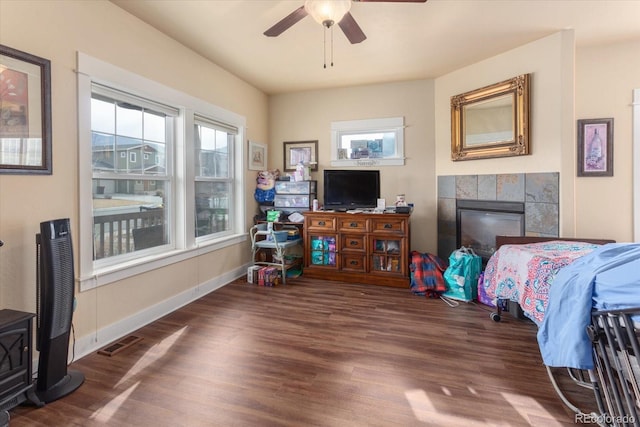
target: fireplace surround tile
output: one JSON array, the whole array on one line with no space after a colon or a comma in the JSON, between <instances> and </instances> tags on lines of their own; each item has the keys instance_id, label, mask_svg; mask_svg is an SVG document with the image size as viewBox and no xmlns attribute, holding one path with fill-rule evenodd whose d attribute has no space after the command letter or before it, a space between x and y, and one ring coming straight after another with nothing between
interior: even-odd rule
<instances>
[{"instance_id":1,"label":"fireplace surround tile","mask_svg":"<svg viewBox=\"0 0 640 427\"><path fill-rule=\"evenodd\" d=\"M478 199L478 175L462 175L455 177L456 189L456 199L469 199L473 200Z\"/></svg>"},{"instance_id":2,"label":"fireplace surround tile","mask_svg":"<svg viewBox=\"0 0 640 427\"><path fill-rule=\"evenodd\" d=\"M497 200L497 182L496 175L478 175L478 200Z\"/></svg>"},{"instance_id":3,"label":"fireplace surround tile","mask_svg":"<svg viewBox=\"0 0 640 427\"><path fill-rule=\"evenodd\" d=\"M550 203L559 204L559 173L533 173L531 174L527 174L526 185L526 202L532 202Z\"/></svg>"},{"instance_id":4,"label":"fireplace surround tile","mask_svg":"<svg viewBox=\"0 0 640 427\"><path fill-rule=\"evenodd\" d=\"M456 198L444 198L439 199L438 208L438 252L447 253L445 260L451 252L456 249Z\"/></svg>"},{"instance_id":5,"label":"fireplace surround tile","mask_svg":"<svg viewBox=\"0 0 640 427\"><path fill-rule=\"evenodd\" d=\"M542 173L463 175L438 176L437 182L438 192L438 256L446 260L456 247L456 199L510 201L525 202L525 234L533 236L558 237L559 233L559 172L554 172Z\"/></svg>"},{"instance_id":6,"label":"fireplace surround tile","mask_svg":"<svg viewBox=\"0 0 640 427\"><path fill-rule=\"evenodd\" d=\"M455 176L439 176L437 182L438 180L438 197L456 199L456 181Z\"/></svg>"},{"instance_id":7,"label":"fireplace surround tile","mask_svg":"<svg viewBox=\"0 0 640 427\"><path fill-rule=\"evenodd\" d=\"M559 219L558 204L548 203L526 202L525 205L525 234L533 236L544 236L557 237L559 234Z\"/></svg>"},{"instance_id":8,"label":"fireplace surround tile","mask_svg":"<svg viewBox=\"0 0 640 427\"><path fill-rule=\"evenodd\" d=\"M525 200L525 174L500 174L496 176L497 188L496 200L524 202Z\"/></svg>"}]
</instances>

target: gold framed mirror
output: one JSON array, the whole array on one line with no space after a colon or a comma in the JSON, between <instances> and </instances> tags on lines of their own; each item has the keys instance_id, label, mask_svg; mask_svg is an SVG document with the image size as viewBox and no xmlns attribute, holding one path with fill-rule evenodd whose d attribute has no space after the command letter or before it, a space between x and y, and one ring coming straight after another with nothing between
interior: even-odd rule
<instances>
[{"instance_id":1,"label":"gold framed mirror","mask_svg":"<svg viewBox=\"0 0 640 427\"><path fill-rule=\"evenodd\" d=\"M524 74L505 81L451 97L452 140L451 144L452 150L451 157L453 161L525 155L530 154L529 143L529 90L530 74Z\"/></svg>"}]
</instances>

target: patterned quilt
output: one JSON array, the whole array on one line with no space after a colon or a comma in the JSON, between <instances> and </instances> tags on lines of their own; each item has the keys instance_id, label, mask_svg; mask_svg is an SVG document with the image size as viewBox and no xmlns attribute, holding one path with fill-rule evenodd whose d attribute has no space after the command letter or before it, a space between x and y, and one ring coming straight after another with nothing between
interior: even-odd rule
<instances>
[{"instance_id":1,"label":"patterned quilt","mask_svg":"<svg viewBox=\"0 0 640 427\"><path fill-rule=\"evenodd\" d=\"M547 242L518 245L505 245L498 249L488 261L484 274L484 281L483 285L489 298L510 300L518 303L526 316L540 326L547 306L550 286L558 271L578 258L589 253L600 245L569 241L551 241Z\"/></svg>"}]
</instances>

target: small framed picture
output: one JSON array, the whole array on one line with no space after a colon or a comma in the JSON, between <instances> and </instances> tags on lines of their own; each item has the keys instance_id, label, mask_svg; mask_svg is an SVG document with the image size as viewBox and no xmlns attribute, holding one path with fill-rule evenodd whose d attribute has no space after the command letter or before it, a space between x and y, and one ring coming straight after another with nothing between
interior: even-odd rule
<instances>
[{"instance_id":1,"label":"small framed picture","mask_svg":"<svg viewBox=\"0 0 640 427\"><path fill-rule=\"evenodd\" d=\"M593 176L613 176L613 118L605 118L601 119L584 119L578 120L577 136L578 170L577 175L582 177Z\"/></svg>"},{"instance_id":2,"label":"small framed picture","mask_svg":"<svg viewBox=\"0 0 640 427\"><path fill-rule=\"evenodd\" d=\"M249 170L267 170L267 147L266 145L251 141L249 141L248 158L248 165Z\"/></svg>"},{"instance_id":3,"label":"small framed picture","mask_svg":"<svg viewBox=\"0 0 640 427\"><path fill-rule=\"evenodd\" d=\"M318 140L314 141L308 141L286 142L283 143L284 149L284 171L294 171L300 162L309 164L312 171L318 171L318 165L317 160Z\"/></svg>"}]
</instances>

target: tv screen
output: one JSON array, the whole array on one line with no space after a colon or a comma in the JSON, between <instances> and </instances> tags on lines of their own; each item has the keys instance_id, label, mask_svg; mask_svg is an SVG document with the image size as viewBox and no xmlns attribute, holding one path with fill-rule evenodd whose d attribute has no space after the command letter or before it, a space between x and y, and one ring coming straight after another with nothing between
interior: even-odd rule
<instances>
[{"instance_id":1,"label":"tv screen","mask_svg":"<svg viewBox=\"0 0 640 427\"><path fill-rule=\"evenodd\" d=\"M364 208L375 208L377 204L377 200L380 196L380 174L378 170L324 170L324 209L334 209L338 210Z\"/></svg>"}]
</instances>

